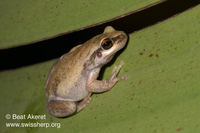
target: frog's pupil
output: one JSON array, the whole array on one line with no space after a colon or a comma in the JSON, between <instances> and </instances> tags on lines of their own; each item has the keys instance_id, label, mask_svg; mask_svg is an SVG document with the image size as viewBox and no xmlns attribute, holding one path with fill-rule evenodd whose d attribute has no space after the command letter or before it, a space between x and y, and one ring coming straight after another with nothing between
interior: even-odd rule
<instances>
[{"instance_id":1,"label":"frog's pupil","mask_svg":"<svg viewBox=\"0 0 200 133\"><path fill-rule=\"evenodd\" d=\"M107 41L105 44L105 46L109 46L111 42L112 41Z\"/></svg>"}]
</instances>

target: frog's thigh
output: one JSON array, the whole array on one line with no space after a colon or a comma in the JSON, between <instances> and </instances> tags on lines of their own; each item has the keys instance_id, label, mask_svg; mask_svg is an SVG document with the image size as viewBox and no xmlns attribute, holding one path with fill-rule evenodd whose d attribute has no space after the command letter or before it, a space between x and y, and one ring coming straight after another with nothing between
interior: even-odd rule
<instances>
[{"instance_id":1,"label":"frog's thigh","mask_svg":"<svg viewBox=\"0 0 200 133\"><path fill-rule=\"evenodd\" d=\"M53 100L49 102L48 102L46 106L46 111L52 115L58 117L64 117L69 115L75 112L76 112L76 103L71 101L65 101L57 100Z\"/></svg>"}]
</instances>

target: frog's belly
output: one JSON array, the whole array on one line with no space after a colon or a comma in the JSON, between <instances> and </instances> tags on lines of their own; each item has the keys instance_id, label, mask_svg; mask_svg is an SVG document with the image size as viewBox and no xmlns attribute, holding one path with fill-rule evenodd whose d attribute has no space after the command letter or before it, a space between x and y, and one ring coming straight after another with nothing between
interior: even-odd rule
<instances>
[{"instance_id":1,"label":"frog's belly","mask_svg":"<svg viewBox=\"0 0 200 133\"><path fill-rule=\"evenodd\" d=\"M77 82L70 86L64 85L60 84L62 85L59 85L57 90L56 95L54 95L51 99L53 98L55 100L73 101L79 101L85 98L89 93L86 89L86 84L85 80L82 79L82 80L77 81Z\"/></svg>"},{"instance_id":2,"label":"frog's belly","mask_svg":"<svg viewBox=\"0 0 200 133\"><path fill-rule=\"evenodd\" d=\"M88 96L89 92L88 94L88 90L87 92L85 88L81 88L77 90L71 90L66 93L67 95L66 94L63 98L68 101L79 101L83 99Z\"/></svg>"},{"instance_id":3,"label":"frog's belly","mask_svg":"<svg viewBox=\"0 0 200 133\"><path fill-rule=\"evenodd\" d=\"M54 100L70 101L79 101L83 99L88 96L89 92L85 90L84 92L84 90L82 91L78 90L80 91L75 92L77 93L73 92L69 92L69 95L67 92L67 95L61 95L63 94L59 95L60 94L55 95L51 95L51 98L50 96L49 101Z\"/></svg>"}]
</instances>

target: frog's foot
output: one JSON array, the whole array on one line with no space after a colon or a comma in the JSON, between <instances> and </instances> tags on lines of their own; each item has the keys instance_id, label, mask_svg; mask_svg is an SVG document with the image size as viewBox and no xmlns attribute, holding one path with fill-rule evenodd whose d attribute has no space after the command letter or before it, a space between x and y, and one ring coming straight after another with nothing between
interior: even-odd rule
<instances>
[{"instance_id":1,"label":"frog's foot","mask_svg":"<svg viewBox=\"0 0 200 133\"><path fill-rule=\"evenodd\" d=\"M91 95L93 93L89 93L88 96L78 103L77 107L77 111L75 112L79 112L80 111L88 105L92 100Z\"/></svg>"},{"instance_id":2,"label":"frog's foot","mask_svg":"<svg viewBox=\"0 0 200 133\"><path fill-rule=\"evenodd\" d=\"M113 70L112 69L112 73L109 79L109 82L112 87L116 82L117 82L121 80L126 80L127 79L127 75L119 77L115 76L117 75L124 64L125 63L121 60L119 65L118 68L115 64Z\"/></svg>"},{"instance_id":3,"label":"frog's foot","mask_svg":"<svg viewBox=\"0 0 200 133\"><path fill-rule=\"evenodd\" d=\"M50 114L57 117L65 117L74 113L75 113L77 108L76 109L76 104L75 102L67 101L55 100L51 100L53 101L49 101L46 106L46 111Z\"/></svg>"}]
</instances>

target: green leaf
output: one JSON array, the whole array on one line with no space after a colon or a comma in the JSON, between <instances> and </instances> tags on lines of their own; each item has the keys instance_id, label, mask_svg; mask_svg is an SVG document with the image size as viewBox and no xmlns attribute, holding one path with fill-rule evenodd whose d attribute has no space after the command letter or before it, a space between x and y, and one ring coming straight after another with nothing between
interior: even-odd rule
<instances>
[{"instance_id":1,"label":"green leaf","mask_svg":"<svg viewBox=\"0 0 200 133\"><path fill-rule=\"evenodd\" d=\"M54 37L60 34L86 27L89 25L100 23L120 16L125 14L147 6L161 0L136 0L132 1L128 0L111 0L103 1L83 0L85 1L77 0L44 0L40 1L32 0L21 0L15 1L5 0L1 0L0 3L0 49L5 48L28 44L29 43Z\"/></svg>"},{"instance_id":2,"label":"green leaf","mask_svg":"<svg viewBox=\"0 0 200 133\"><path fill-rule=\"evenodd\" d=\"M200 46L200 5L179 15L169 19L163 22L130 35L129 42L123 52L119 55L111 66L107 66L104 72L104 77L108 78L111 73L114 64L118 65L120 60L124 60L125 64L119 74L119 76L127 74L129 78L125 81L118 82L109 92L92 95L93 101L83 110L74 116L62 119L51 116L45 112L45 105L47 101L44 92L44 87L48 72L53 64L56 60L14 70L0 72L0 83L1 87L0 108L1 115L0 116L0 132L46 132L50 133L59 132L68 132L72 133L81 132L94 133L111 132L119 133L124 132L167 132L169 133L179 131L196 133L200 131L200 109L199 105L200 97ZM60 128L52 127L47 128L43 127L11 128L5 126L5 123L15 123L47 123L51 124L58 123L62 124ZM5 118L6 114L13 114L26 115L31 114L46 115L46 120L34 120L26 119L18 120Z\"/></svg>"}]
</instances>

